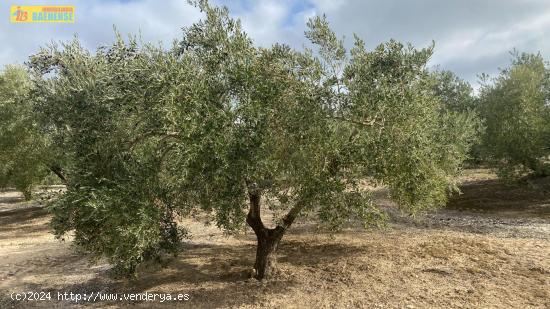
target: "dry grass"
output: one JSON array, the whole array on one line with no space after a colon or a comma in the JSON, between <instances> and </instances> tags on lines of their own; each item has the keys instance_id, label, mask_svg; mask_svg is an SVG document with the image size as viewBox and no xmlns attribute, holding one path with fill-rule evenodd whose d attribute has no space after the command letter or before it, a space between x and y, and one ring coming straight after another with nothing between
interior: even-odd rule
<instances>
[{"instance_id":1,"label":"dry grass","mask_svg":"<svg viewBox=\"0 0 550 309\"><path fill-rule=\"evenodd\" d=\"M548 194L537 195L528 184L510 189L495 181L491 175L481 171L475 171L466 177L462 195L452 201L451 208L416 219L395 216L390 228L385 230L360 231L351 228L335 235L320 233L307 223L301 223L282 241L278 256L278 274L275 279L259 282L248 278L255 251L254 239L250 233L236 237L225 236L218 229L189 220L183 223L191 227L194 237L179 257L167 262L164 268L142 267L137 279L129 281L117 280L109 276L108 264L90 266L85 259L73 252L68 243L54 240L47 227L49 216L43 209L26 205L22 208L12 192L0 194L0 288L4 292L22 291L129 292L190 293L190 301L173 303L145 302L110 302L82 304L67 302L13 302L6 296L0 300L0 307L28 308L33 307L170 308L174 307L205 308L491 308L550 308L550 221L548 215ZM387 203L382 192L379 197L381 203Z\"/></svg>"}]
</instances>

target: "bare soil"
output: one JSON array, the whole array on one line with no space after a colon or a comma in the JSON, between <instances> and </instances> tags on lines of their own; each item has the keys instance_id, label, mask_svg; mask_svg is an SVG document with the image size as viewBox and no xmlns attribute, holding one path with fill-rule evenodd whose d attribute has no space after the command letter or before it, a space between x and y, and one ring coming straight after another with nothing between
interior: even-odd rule
<instances>
[{"instance_id":1,"label":"bare soil","mask_svg":"<svg viewBox=\"0 0 550 309\"><path fill-rule=\"evenodd\" d=\"M34 202L27 203L14 191L0 192L0 308L78 308L82 307L105 308L253 308L550 308L550 183L550 179L534 179L515 184L503 184L486 170L470 170L463 179L462 194L452 199L447 208L414 218L399 212L387 198L387 192L382 188L374 190L377 202L392 214L388 228L363 231L352 227L333 235L321 232L308 222L299 222L283 239L278 251L278 273L275 278L261 282L249 278L255 251L255 240L251 232L237 236L227 236L216 228L189 219L183 223L191 229L193 236L179 256L165 262L164 268L152 265L141 268L135 280L113 279L107 263L91 264L71 248L69 239L60 242L50 234L48 224L50 217L46 210ZM91 293L188 293L189 301L162 302L130 301L77 302L56 300L58 292ZM10 298L11 292L50 292L53 299L49 301L15 301Z\"/></svg>"}]
</instances>

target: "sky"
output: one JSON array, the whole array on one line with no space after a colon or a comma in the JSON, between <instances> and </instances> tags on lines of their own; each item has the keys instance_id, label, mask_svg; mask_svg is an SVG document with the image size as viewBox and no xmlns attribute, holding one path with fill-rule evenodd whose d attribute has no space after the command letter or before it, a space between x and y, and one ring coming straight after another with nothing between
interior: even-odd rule
<instances>
[{"instance_id":1,"label":"sky","mask_svg":"<svg viewBox=\"0 0 550 309\"><path fill-rule=\"evenodd\" d=\"M523 52L541 52L546 59L550 59L550 0L255 0L210 0L214 4L228 6L232 15L241 19L244 29L256 43L262 46L269 46L274 42L285 43L300 50L308 42L304 35L307 19L325 13L335 33L345 38L346 46L352 47L354 33L365 40L368 49L373 49L379 44L393 38L403 42L409 42L420 48L428 46L435 40L435 51L429 65L453 71L477 88L478 74L485 73L493 75L510 63L510 51L514 48ZM95 50L98 46L108 44L114 40L113 26L123 34L135 34L141 36L143 41L163 44L168 47L173 40L181 37L181 29L197 21L203 16L198 10L187 4L186 0L65 0L59 1L47 0L39 1L27 0L9 1L3 0L0 4L0 36L0 65L22 63L42 46L52 42L67 41L76 35L87 48ZM75 5L76 20L75 24L10 24L9 19L10 5L34 5Z\"/></svg>"}]
</instances>

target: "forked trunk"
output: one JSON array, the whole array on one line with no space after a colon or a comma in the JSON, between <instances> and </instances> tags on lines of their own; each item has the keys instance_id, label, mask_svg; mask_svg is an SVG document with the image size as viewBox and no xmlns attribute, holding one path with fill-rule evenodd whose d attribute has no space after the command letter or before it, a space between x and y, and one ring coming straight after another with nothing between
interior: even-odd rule
<instances>
[{"instance_id":1,"label":"forked trunk","mask_svg":"<svg viewBox=\"0 0 550 309\"><path fill-rule=\"evenodd\" d=\"M266 228L261 220L260 203L261 196L259 190L254 188L253 184L249 190L250 209L246 221L254 231L257 237L257 247L256 258L254 266L254 277L259 280L262 280L271 276L275 267L276 261L276 252L278 245L282 238L285 232L290 226L301 209L302 205L296 206L290 210L288 214L283 219L281 223L272 229Z\"/></svg>"},{"instance_id":2,"label":"forked trunk","mask_svg":"<svg viewBox=\"0 0 550 309\"><path fill-rule=\"evenodd\" d=\"M278 233L276 229L265 229L261 235L257 235L257 247L256 258L254 267L255 273L255 278L259 280L269 278L272 274L276 266L276 251L279 243L284 233Z\"/></svg>"}]
</instances>

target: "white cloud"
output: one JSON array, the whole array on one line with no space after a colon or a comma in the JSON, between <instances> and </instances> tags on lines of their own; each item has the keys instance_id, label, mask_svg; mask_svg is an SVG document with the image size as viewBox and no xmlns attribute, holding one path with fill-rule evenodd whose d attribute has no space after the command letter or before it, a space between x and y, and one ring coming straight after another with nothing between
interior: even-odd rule
<instances>
[{"instance_id":1,"label":"white cloud","mask_svg":"<svg viewBox=\"0 0 550 309\"><path fill-rule=\"evenodd\" d=\"M429 45L432 39L437 42L432 64L455 71L470 82L475 82L477 74L482 72L493 73L500 67L506 66L509 61L508 51L515 47L521 51L535 52L540 51L550 59L550 0L417 0L413 1L393 0L378 1L348 0L237 0L212 0L216 2L228 5L234 16L241 18L245 30L259 45L268 46L276 42L286 43L298 49L307 41L303 34L307 19L317 14L325 13L336 32L349 38L356 33L366 41L368 49L393 38L423 47ZM165 46L181 36L181 27L190 25L202 16L198 10L188 5L186 0L168 0L164 1L144 0L126 1L104 0L66 0L62 1L43 1L47 4L67 4L76 6L76 24L10 24L8 20L9 3L0 4L0 14L6 14L5 18L0 18L0 41L5 42L0 49L0 64L25 61L28 56L50 41L69 40L76 33L86 47L94 49L100 44L107 44L113 40L113 23L121 33L141 34L142 39L147 42L163 42ZM18 4L37 4L30 0L19 0ZM347 40L348 47L353 42Z\"/></svg>"},{"instance_id":2,"label":"white cloud","mask_svg":"<svg viewBox=\"0 0 550 309\"><path fill-rule=\"evenodd\" d=\"M289 15L288 8L283 1L259 1L247 12L240 16L243 27L247 33L257 41L261 45L268 46L275 42L279 41L282 37L282 24L288 13Z\"/></svg>"},{"instance_id":3,"label":"white cloud","mask_svg":"<svg viewBox=\"0 0 550 309\"><path fill-rule=\"evenodd\" d=\"M372 48L379 43L393 38L401 41L410 42L419 47L426 47L433 39L436 43L435 52L430 64L454 71L467 80L475 84L479 73L495 73L499 67L505 67L509 62L509 51L515 48L521 51L532 52L542 52L546 59L550 58L550 16L550 0L419 0L411 1L393 0L377 1L341 0L335 5L331 0L314 0L319 12L325 12L337 33L348 35L355 32L366 41L367 47Z\"/></svg>"},{"instance_id":4,"label":"white cloud","mask_svg":"<svg viewBox=\"0 0 550 309\"><path fill-rule=\"evenodd\" d=\"M61 4L74 5L76 9L75 24L10 24L7 16L9 9L9 5L2 5L0 12L6 12L6 18L0 19L0 40L8 43L1 46L0 59L1 64L25 61L28 56L37 51L39 47L53 41L68 41L76 34L86 47L94 49L101 44L108 44L114 40L113 25L123 34L140 34L143 40L149 42L162 42L170 44L173 39L181 36L181 27L190 25L201 17L200 12L183 1L179 0L165 0L160 6L158 1L148 0L126 2L110 1L93 1L77 0L58 2L48 1L48 4ZM35 1L18 1L20 5L33 5Z\"/></svg>"}]
</instances>

